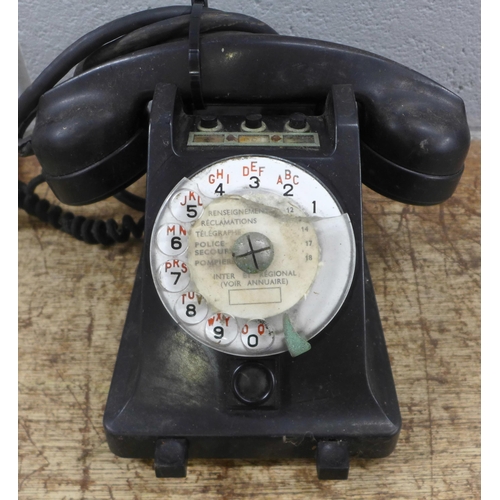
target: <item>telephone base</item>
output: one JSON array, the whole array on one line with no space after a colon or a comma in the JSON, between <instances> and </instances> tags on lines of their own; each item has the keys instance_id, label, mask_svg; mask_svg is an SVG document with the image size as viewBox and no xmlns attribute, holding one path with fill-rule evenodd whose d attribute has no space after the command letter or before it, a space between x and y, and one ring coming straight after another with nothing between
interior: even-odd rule
<instances>
[{"instance_id":1,"label":"telephone base","mask_svg":"<svg viewBox=\"0 0 500 500\"><path fill-rule=\"evenodd\" d=\"M380 319L363 247L361 187L357 109L352 88L348 85L333 86L322 115L307 115L310 134L295 134L294 141L309 140L312 147L236 146L189 145L197 126L195 117L185 113L176 88L171 85L158 85L152 107L144 245L121 342L104 417L104 425L110 450L120 457L155 458L156 474L161 477L177 477L185 475L187 458L271 459L316 458L319 479L339 479L348 477L349 456L375 458L388 456L396 445L401 425L398 403ZM155 285L159 271L168 267L151 263L150 256L158 247L159 230L155 231L155 221L167 196L183 178L195 177L200 170L221 160L255 154L258 149L260 155L257 159L267 168L276 156L302 166L296 173L302 182L294 186L276 184L283 197L292 194L282 188L292 189L297 201L308 171L319 179L340 199L350 221L355 249L352 253L352 272L345 297L336 313L317 335L308 338L310 350L294 357L285 348L268 354L263 349L258 356L247 350L218 350L216 343L208 344L205 336L192 336L175 311L169 313ZM330 277L323 289L307 293L314 301L315 310L321 315L340 278ZM245 107L217 109L221 119L231 132L250 113ZM261 106L272 137L279 139L288 115ZM341 259L341 249L327 257L326 249L337 238L332 235L325 240L322 268L326 268L330 259ZM209 177L208 184L222 198L230 183L211 186ZM176 213L178 217L190 216L196 205L188 204L184 193L185 213ZM261 133L246 132L248 140L262 140ZM257 189L258 183L251 177L248 190ZM294 180L290 170L283 170L283 177ZM221 140L219 135L210 135L210 141ZM312 198L311 209L316 210L316 198ZM230 174L233 181L237 172L233 168ZM319 180L312 187L322 189Z\"/></svg>"}]
</instances>

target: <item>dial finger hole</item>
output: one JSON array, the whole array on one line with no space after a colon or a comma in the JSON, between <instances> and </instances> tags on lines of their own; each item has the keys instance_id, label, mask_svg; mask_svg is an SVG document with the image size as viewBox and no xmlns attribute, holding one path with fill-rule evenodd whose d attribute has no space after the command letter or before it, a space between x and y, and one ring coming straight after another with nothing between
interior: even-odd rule
<instances>
[{"instance_id":1,"label":"dial finger hole","mask_svg":"<svg viewBox=\"0 0 500 500\"><path fill-rule=\"evenodd\" d=\"M264 321L260 320L250 320L241 328L241 339L244 346L250 350L259 350L263 351L269 348L274 343L274 333Z\"/></svg>"},{"instance_id":2,"label":"dial finger hole","mask_svg":"<svg viewBox=\"0 0 500 500\"><path fill-rule=\"evenodd\" d=\"M205 327L205 332L208 339L214 343L224 345L230 344L236 338L238 331L237 323L235 318L229 315L222 313L217 313L208 318Z\"/></svg>"}]
</instances>

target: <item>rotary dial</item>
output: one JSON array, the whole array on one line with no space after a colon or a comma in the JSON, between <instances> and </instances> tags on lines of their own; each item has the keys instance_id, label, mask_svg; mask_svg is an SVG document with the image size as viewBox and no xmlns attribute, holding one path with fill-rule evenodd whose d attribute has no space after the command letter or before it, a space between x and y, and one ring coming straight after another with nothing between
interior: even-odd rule
<instances>
[{"instance_id":1,"label":"rotary dial","mask_svg":"<svg viewBox=\"0 0 500 500\"><path fill-rule=\"evenodd\" d=\"M183 179L167 197L158 214L153 230L150 259L156 288L165 307L183 329L197 340L215 349L239 356L265 356L289 350L293 356L309 350L308 341L325 327L341 306L349 289L354 271L355 251L353 232L348 215L343 213L336 199L315 177L297 165L278 158L263 156L239 156L229 158L205 167L190 179Z\"/></svg>"}]
</instances>

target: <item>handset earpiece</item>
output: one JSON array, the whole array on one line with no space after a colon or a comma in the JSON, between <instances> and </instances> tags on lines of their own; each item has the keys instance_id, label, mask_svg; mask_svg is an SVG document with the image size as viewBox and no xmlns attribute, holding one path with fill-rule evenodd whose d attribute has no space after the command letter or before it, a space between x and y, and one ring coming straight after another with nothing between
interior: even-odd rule
<instances>
[{"instance_id":1,"label":"handset earpiece","mask_svg":"<svg viewBox=\"0 0 500 500\"><path fill-rule=\"evenodd\" d=\"M128 98L125 92L114 99L108 97L108 92L99 90L106 85L106 79L97 78L95 87L83 88L76 88L77 79L66 87L64 83L41 97L32 140L32 147L42 166L45 179L60 200L68 205L82 205L96 202L113 195L127 187L145 173L147 161L148 127L147 96L140 95Z\"/></svg>"}]
</instances>

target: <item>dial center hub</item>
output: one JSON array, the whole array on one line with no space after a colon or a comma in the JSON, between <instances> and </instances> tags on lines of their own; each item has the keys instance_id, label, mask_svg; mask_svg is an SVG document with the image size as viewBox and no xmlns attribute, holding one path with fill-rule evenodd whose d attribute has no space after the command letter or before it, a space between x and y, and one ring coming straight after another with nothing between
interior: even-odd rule
<instances>
[{"instance_id":1,"label":"dial center hub","mask_svg":"<svg viewBox=\"0 0 500 500\"><path fill-rule=\"evenodd\" d=\"M232 254L234 261L238 268L247 273L252 274L258 273L267 269L272 263L274 256L274 251L273 246L268 237L261 233L255 232L248 232L238 238L234 244L232 250Z\"/></svg>"}]
</instances>

